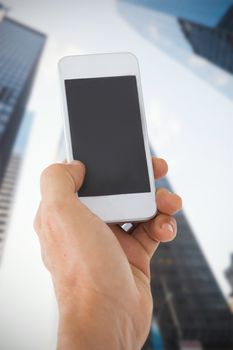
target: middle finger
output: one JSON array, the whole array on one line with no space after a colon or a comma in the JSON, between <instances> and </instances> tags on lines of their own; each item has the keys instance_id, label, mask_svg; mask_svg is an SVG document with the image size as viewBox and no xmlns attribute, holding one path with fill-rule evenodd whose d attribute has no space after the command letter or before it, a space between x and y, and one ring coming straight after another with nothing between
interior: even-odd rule
<instances>
[{"instance_id":1,"label":"middle finger","mask_svg":"<svg viewBox=\"0 0 233 350\"><path fill-rule=\"evenodd\" d=\"M157 208L159 212L165 214L169 215L173 215L180 210L181 210L182 206L182 201L181 197L176 194L169 192L167 189L163 188L159 188L156 193L156 198Z\"/></svg>"}]
</instances>

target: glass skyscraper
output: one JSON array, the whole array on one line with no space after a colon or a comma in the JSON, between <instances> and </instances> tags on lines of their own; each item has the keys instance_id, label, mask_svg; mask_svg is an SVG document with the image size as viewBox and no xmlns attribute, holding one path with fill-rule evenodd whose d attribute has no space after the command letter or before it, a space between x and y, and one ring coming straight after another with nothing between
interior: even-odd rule
<instances>
[{"instance_id":1,"label":"glass skyscraper","mask_svg":"<svg viewBox=\"0 0 233 350\"><path fill-rule=\"evenodd\" d=\"M221 19L217 25L213 28L186 20L184 19L180 19L179 22L182 30L186 38L192 47L195 53L212 62L212 63L233 74L233 5L225 14Z\"/></svg>"},{"instance_id":2,"label":"glass skyscraper","mask_svg":"<svg viewBox=\"0 0 233 350\"><path fill-rule=\"evenodd\" d=\"M177 0L120 0L123 2L130 3L152 9L158 12L161 12L173 17L177 18L182 32L193 50L196 54L204 58L228 72L233 73L233 0Z\"/></svg>"},{"instance_id":3,"label":"glass skyscraper","mask_svg":"<svg viewBox=\"0 0 233 350\"><path fill-rule=\"evenodd\" d=\"M14 20L3 15L3 9L0 18L0 184L7 166L10 155L22 118L32 85L36 69L41 52L45 42L45 35Z\"/></svg>"},{"instance_id":4,"label":"glass skyscraper","mask_svg":"<svg viewBox=\"0 0 233 350\"><path fill-rule=\"evenodd\" d=\"M25 113L25 108L30 92L39 58L45 42L45 35L16 21L5 16L5 8L0 5L0 259L2 253L10 216L12 204L16 187L17 179L18 174L26 141L28 136L31 123L31 117L30 113ZM18 134L19 128L21 133Z\"/></svg>"},{"instance_id":5,"label":"glass skyscraper","mask_svg":"<svg viewBox=\"0 0 233 350\"><path fill-rule=\"evenodd\" d=\"M178 227L178 234L175 240L172 242L160 245L151 263L152 291L154 298L154 319L156 319L161 333L165 350L180 350L185 342L200 344L202 350L233 350L233 316L227 304L199 245L189 224L183 212L176 215L176 216ZM168 180L164 179L157 182L157 187L164 187L171 190ZM154 349L152 345L151 336L150 336L144 348L145 350Z\"/></svg>"},{"instance_id":6,"label":"glass skyscraper","mask_svg":"<svg viewBox=\"0 0 233 350\"><path fill-rule=\"evenodd\" d=\"M13 199L15 190L17 177L20 164L21 158L19 154L13 154L11 157L4 175L0 189L0 261L1 259L3 250L7 231L12 204Z\"/></svg>"},{"instance_id":7,"label":"glass skyscraper","mask_svg":"<svg viewBox=\"0 0 233 350\"><path fill-rule=\"evenodd\" d=\"M26 112L23 118L18 135L14 144L12 153L8 162L0 187L0 263L1 261L2 255L7 234L7 231L10 220L11 212L17 186L18 175L19 175L24 152L30 131L33 117L33 114L30 112Z\"/></svg>"},{"instance_id":8,"label":"glass skyscraper","mask_svg":"<svg viewBox=\"0 0 233 350\"><path fill-rule=\"evenodd\" d=\"M214 28L219 22L233 4L233 0L120 0L130 3L135 4L168 14L169 15L188 20L189 21L210 27Z\"/></svg>"}]
</instances>

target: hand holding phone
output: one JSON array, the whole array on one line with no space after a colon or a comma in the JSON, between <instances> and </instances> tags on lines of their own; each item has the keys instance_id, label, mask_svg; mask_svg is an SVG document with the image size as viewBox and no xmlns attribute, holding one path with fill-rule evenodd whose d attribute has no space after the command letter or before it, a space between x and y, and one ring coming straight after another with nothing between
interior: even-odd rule
<instances>
[{"instance_id":1,"label":"hand holding phone","mask_svg":"<svg viewBox=\"0 0 233 350\"><path fill-rule=\"evenodd\" d=\"M113 54L107 54L72 56L64 57L59 61L59 68L64 109L64 126L68 161L79 159L86 165L86 175L84 183L78 194L81 201L85 204L105 222L131 222L148 220L155 215L156 211L154 179L146 127L138 63L134 55L127 53L117 53Z\"/></svg>"},{"instance_id":2,"label":"hand holding phone","mask_svg":"<svg viewBox=\"0 0 233 350\"><path fill-rule=\"evenodd\" d=\"M59 314L58 349L118 349L125 345L129 349L141 349L148 333L151 322L152 302L150 283L150 260L161 242L168 242L176 236L176 220L171 216L181 208L181 200L178 196L163 189L157 190L156 197L159 214L153 219L139 224L127 235L119 225L107 225L76 198L75 193L79 191L85 178L85 169L80 162L54 164L45 169L41 177L41 190L42 196L34 224L40 240L43 260L51 274L57 298ZM156 171L156 179L164 176L167 171L167 165L164 160L152 157L153 166Z\"/></svg>"}]
</instances>

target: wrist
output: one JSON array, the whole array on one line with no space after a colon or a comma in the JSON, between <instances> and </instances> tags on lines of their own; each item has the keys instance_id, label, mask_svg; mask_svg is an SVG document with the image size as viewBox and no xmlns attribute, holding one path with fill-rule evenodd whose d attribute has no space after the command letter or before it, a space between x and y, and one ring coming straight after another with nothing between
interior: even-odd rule
<instances>
[{"instance_id":1,"label":"wrist","mask_svg":"<svg viewBox=\"0 0 233 350\"><path fill-rule=\"evenodd\" d=\"M135 331L131 318L121 305L117 305L117 301L109 300L109 298L95 291L84 290L80 288L77 292L67 295L64 298L58 297L60 318L59 321L58 344L57 349L62 350L67 349L71 350L79 348L86 350L92 349L131 350L139 349L140 347L137 343Z\"/></svg>"}]
</instances>

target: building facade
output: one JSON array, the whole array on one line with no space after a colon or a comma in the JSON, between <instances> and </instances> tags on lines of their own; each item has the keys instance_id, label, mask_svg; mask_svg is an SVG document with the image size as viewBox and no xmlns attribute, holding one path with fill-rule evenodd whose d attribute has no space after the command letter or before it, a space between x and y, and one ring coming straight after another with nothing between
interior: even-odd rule
<instances>
[{"instance_id":1,"label":"building facade","mask_svg":"<svg viewBox=\"0 0 233 350\"><path fill-rule=\"evenodd\" d=\"M46 39L45 35L26 26L6 16L4 7L0 5L0 106L0 258L1 258L13 202L21 162L31 122L31 117L30 113L25 113L25 108L30 92L34 78L37 65Z\"/></svg>"},{"instance_id":2,"label":"building facade","mask_svg":"<svg viewBox=\"0 0 233 350\"><path fill-rule=\"evenodd\" d=\"M11 212L14 195L16 189L17 179L19 169L21 161L21 156L18 154L13 154L10 159L1 184L0 191L0 261L1 259L5 242L7 229L9 224L9 220Z\"/></svg>"},{"instance_id":3,"label":"building facade","mask_svg":"<svg viewBox=\"0 0 233 350\"><path fill-rule=\"evenodd\" d=\"M216 65L230 73L233 74L233 32L232 28L233 24L233 5L221 20L217 26L213 28L203 25L196 23L191 22L183 19L179 19L179 23L182 30L186 38L192 47L194 51L197 55L201 56Z\"/></svg>"},{"instance_id":4,"label":"building facade","mask_svg":"<svg viewBox=\"0 0 233 350\"><path fill-rule=\"evenodd\" d=\"M233 4L232 0L193 0L134 0L120 0L130 3L135 4L155 10L169 15L188 20L189 21L203 25L213 28L215 27Z\"/></svg>"},{"instance_id":5,"label":"building facade","mask_svg":"<svg viewBox=\"0 0 233 350\"><path fill-rule=\"evenodd\" d=\"M159 326L162 337L165 350L178 350L182 349L182 344L196 344L196 349L211 350L233 350L233 317L222 293L188 222L184 213L182 212L176 215L178 227L178 235L174 241L166 244L161 244L151 262L152 290L154 301L154 316ZM160 187L165 187L171 191L169 184L165 178L156 184ZM148 346L144 346L144 350L152 348L150 336L148 342Z\"/></svg>"},{"instance_id":6,"label":"building facade","mask_svg":"<svg viewBox=\"0 0 233 350\"><path fill-rule=\"evenodd\" d=\"M35 74L36 69L41 52L45 42L45 35L19 23L3 14L0 18L0 102L0 184L7 166L14 143L25 109Z\"/></svg>"},{"instance_id":7,"label":"building facade","mask_svg":"<svg viewBox=\"0 0 233 350\"><path fill-rule=\"evenodd\" d=\"M184 36L194 53L200 56L228 72L233 74L233 0L224 0L220 1L216 0L192 0L188 1L182 0L120 0L123 2L139 5L154 10L158 13L163 13L172 17L177 18L180 28ZM162 28L162 32L168 32L168 28ZM154 27L158 28L158 23L156 22Z\"/></svg>"},{"instance_id":8,"label":"building facade","mask_svg":"<svg viewBox=\"0 0 233 350\"><path fill-rule=\"evenodd\" d=\"M25 150L33 119L33 112L26 112L23 117L17 137L15 141L10 159L7 165L0 187L0 263L2 256L3 252L6 238L7 238L7 231L10 221L12 211L13 203L17 189L17 181L19 176Z\"/></svg>"}]
</instances>

